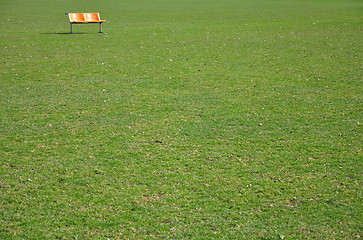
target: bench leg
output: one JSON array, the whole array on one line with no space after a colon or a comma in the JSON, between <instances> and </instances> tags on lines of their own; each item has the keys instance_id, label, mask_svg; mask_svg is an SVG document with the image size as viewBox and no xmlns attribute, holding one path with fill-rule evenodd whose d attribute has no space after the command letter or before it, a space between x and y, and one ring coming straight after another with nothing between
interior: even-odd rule
<instances>
[{"instance_id":1,"label":"bench leg","mask_svg":"<svg viewBox=\"0 0 363 240\"><path fill-rule=\"evenodd\" d=\"M101 24L103 23L100 23L100 29L99 33L103 33L102 31L102 27Z\"/></svg>"},{"instance_id":2,"label":"bench leg","mask_svg":"<svg viewBox=\"0 0 363 240\"><path fill-rule=\"evenodd\" d=\"M72 23L70 23L70 34L73 34L72 29Z\"/></svg>"}]
</instances>

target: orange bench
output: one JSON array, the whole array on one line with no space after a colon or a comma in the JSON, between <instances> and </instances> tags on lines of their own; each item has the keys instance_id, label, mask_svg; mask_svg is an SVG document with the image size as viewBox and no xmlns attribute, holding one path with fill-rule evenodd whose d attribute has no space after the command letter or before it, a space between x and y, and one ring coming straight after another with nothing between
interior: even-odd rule
<instances>
[{"instance_id":1,"label":"orange bench","mask_svg":"<svg viewBox=\"0 0 363 240\"><path fill-rule=\"evenodd\" d=\"M102 33L102 29L101 24L106 21L105 20L101 20L100 17L99 13L66 13L67 16L68 14L70 25L70 33L73 34L72 29L72 25L74 24L93 23L99 23L100 25L100 29L99 33Z\"/></svg>"}]
</instances>

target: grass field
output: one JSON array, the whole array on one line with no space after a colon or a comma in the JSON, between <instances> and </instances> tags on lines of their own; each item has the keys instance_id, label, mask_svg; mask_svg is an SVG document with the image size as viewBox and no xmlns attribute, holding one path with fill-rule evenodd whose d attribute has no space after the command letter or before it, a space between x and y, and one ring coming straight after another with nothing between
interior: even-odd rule
<instances>
[{"instance_id":1,"label":"grass field","mask_svg":"<svg viewBox=\"0 0 363 240\"><path fill-rule=\"evenodd\" d=\"M363 2L359 0L121 0L61 0L0 0L0 45L1 53L0 78L0 239L319 239L360 239L362 234L362 121L362 89ZM73 26L74 35L69 34L69 24L64 12L100 12L101 18L108 20L103 25L104 34L98 34L98 25L77 25Z\"/></svg>"}]
</instances>

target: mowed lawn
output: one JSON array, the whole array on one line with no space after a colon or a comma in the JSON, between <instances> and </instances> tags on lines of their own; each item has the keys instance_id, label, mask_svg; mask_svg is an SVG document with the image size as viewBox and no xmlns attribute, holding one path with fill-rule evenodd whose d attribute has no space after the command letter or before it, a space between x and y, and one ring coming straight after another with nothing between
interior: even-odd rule
<instances>
[{"instance_id":1,"label":"mowed lawn","mask_svg":"<svg viewBox=\"0 0 363 240\"><path fill-rule=\"evenodd\" d=\"M89 0L0 0L0 235L1 239L350 239L360 239L362 234L362 121L362 88L363 2L358 0ZM103 25L104 34L98 34L98 24L73 25L73 35L69 34L69 23L65 12L98 12L106 21Z\"/></svg>"}]
</instances>

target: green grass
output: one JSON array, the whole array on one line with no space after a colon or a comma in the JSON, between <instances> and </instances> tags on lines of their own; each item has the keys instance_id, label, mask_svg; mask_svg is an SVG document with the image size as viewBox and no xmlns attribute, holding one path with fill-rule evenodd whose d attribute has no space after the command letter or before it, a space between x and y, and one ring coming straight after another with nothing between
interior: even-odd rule
<instances>
[{"instance_id":1,"label":"green grass","mask_svg":"<svg viewBox=\"0 0 363 240\"><path fill-rule=\"evenodd\" d=\"M359 0L147 0L128 1L119 0L88 1L0 0L0 45L1 53L0 76L0 227L0 239L306 239L358 239L362 234L362 43L362 26L363 2ZM74 35L66 34L70 27L64 12L100 12L105 34L98 34L98 25L77 25L73 26Z\"/></svg>"}]
</instances>

